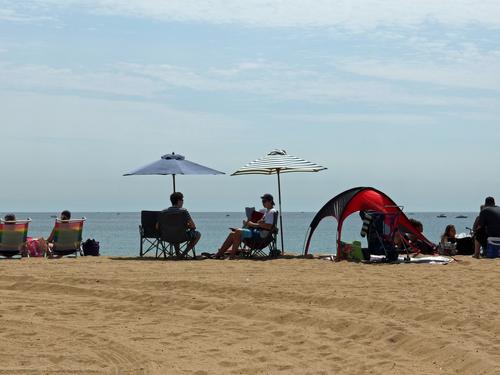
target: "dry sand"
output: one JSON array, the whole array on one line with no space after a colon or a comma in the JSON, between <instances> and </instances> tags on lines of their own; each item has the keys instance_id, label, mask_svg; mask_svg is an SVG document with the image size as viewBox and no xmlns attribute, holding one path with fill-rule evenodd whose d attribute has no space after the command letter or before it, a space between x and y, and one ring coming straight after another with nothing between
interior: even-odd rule
<instances>
[{"instance_id":1,"label":"dry sand","mask_svg":"<svg viewBox=\"0 0 500 375\"><path fill-rule=\"evenodd\" d=\"M41 259L0 260L0 374L388 374L500 374L500 260L475 260L468 258L451 265L366 265L302 259L215 261L155 261L101 257L51 260Z\"/></svg>"}]
</instances>

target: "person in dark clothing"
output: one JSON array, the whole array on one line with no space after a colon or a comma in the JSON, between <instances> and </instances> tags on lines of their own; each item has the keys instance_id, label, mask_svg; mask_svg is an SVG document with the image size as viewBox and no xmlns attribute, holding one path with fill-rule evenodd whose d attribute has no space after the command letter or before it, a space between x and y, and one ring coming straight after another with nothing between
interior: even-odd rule
<instances>
[{"instance_id":1,"label":"person in dark clothing","mask_svg":"<svg viewBox=\"0 0 500 375\"><path fill-rule=\"evenodd\" d=\"M16 218L15 214L11 213L7 214L6 214L4 218L4 222L6 222L10 224L14 223L16 222Z\"/></svg>"},{"instance_id":2,"label":"person in dark clothing","mask_svg":"<svg viewBox=\"0 0 500 375\"><path fill-rule=\"evenodd\" d=\"M478 259L480 256L480 250L481 246L485 250L487 246L487 241L489 237L500 237L500 207L495 205L495 201L493 197L487 197L485 201L484 207L480 212L475 235L475 251L473 257Z\"/></svg>"},{"instance_id":3,"label":"person in dark clothing","mask_svg":"<svg viewBox=\"0 0 500 375\"><path fill-rule=\"evenodd\" d=\"M201 238L201 233L196 230L196 226L188 211L183 207L184 199L184 195L180 192L175 192L171 194L170 199L172 206L162 211L162 212L166 212L175 213L183 211L187 213L188 218L186 230L187 236L190 239L186 248L181 254L176 254L180 258L184 258L195 246ZM160 224L157 224L158 229Z\"/></svg>"}]
</instances>

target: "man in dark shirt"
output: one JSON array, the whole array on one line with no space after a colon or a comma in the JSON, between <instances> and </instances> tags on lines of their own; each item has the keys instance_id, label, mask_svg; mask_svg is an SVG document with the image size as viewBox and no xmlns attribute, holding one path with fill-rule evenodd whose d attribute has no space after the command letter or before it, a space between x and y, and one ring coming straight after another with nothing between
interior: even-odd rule
<instances>
[{"instance_id":1,"label":"man in dark shirt","mask_svg":"<svg viewBox=\"0 0 500 375\"><path fill-rule=\"evenodd\" d=\"M481 211L477 223L477 229L475 233L475 250L474 257L479 259L480 253L480 248L482 247L484 251L487 246L487 239L490 237L500 237L500 207L495 205L495 201L493 197L486 197L484 208Z\"/></svg>"},{"instance_id":2,"label":"man in dark shirt","mask_svg":"<svg viewBox=\"0 0 500 375\"><path fill-rule=\"evenodd\" d=\"M200 232L196 230L196 226L189 213L187 209L183 208L184 198L182 192L175 192L171 194L170 198L172 206L162 211L163 212L173 213L183 211L187 213L188 218L186 230L187 236L189 240L188 244L186 248L182 253L177 255L180 257L185 257L194 247L201 237Z\"/></svg>"}]
</instances>

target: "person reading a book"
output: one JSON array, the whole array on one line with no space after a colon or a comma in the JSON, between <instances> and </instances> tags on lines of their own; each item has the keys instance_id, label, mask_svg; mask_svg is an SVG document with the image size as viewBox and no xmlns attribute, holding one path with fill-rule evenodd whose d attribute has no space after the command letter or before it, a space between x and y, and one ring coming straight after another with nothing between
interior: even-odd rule
<instances>
[{"instance_id":1,"label":"person reading a book","mask_svg":"<svg viewBox=\"0 0 500 375\"><path fill-rule=\"evenodd\" d=\"M274 224L274 219L276 211L274 207L275 203L272 194L265 194L261 197L264 208L258 211L254 211L248 219L243 222L243 228L230 228L231 232L226 239L214 257L219 259L225 256L226 252L231 248L229 255L230 259L233 259L237 252L243 239L254 239L265 238L273 228Z\"/></svg>"}]
</instances>

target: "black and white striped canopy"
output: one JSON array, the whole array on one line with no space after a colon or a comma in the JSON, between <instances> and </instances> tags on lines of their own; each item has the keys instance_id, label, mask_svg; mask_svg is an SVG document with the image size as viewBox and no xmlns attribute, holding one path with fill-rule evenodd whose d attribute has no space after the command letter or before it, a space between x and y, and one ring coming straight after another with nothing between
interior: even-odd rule
<instances>
[{"instance_id":1,"label":"black and white striped canopy","mask_svg":"<svg viewBox=\"0 0 500 375\"><path fill-rule=\"evenodd\" d=\"M297 157L287 154L285 150L273 150L265 156L247 164L232 174L231 176L249 174L262 174L269 175L278 173L303 172L316 172L327 169L327 168Z\"/></svg>"}]
</instances>

